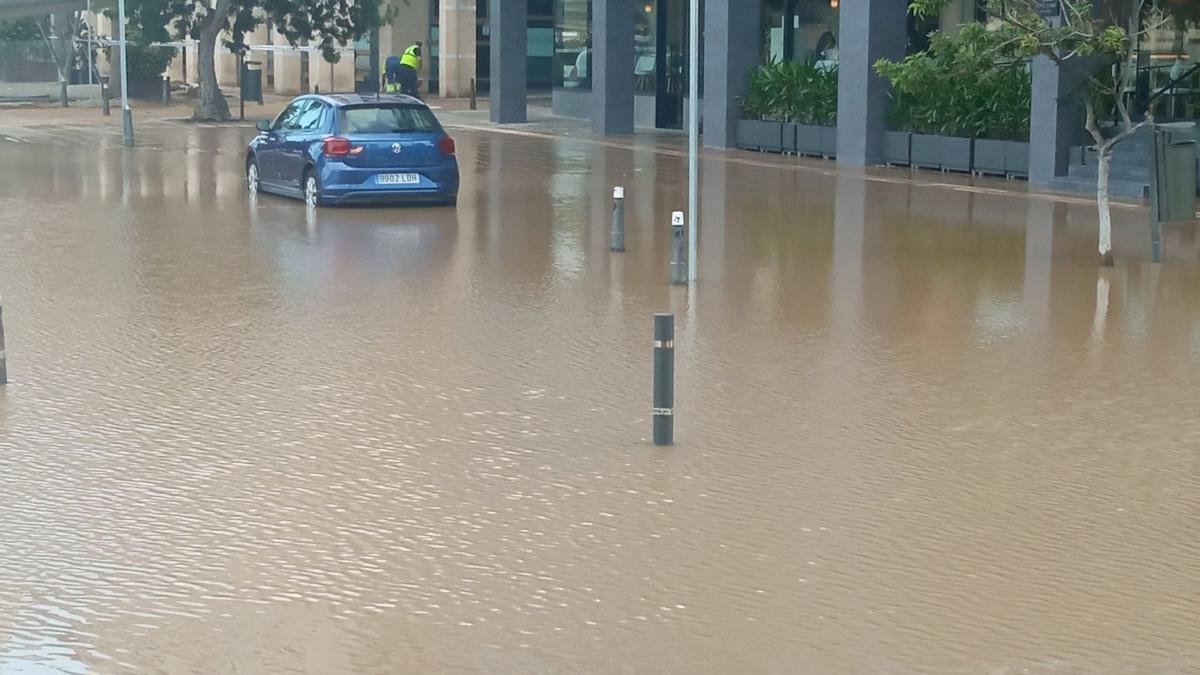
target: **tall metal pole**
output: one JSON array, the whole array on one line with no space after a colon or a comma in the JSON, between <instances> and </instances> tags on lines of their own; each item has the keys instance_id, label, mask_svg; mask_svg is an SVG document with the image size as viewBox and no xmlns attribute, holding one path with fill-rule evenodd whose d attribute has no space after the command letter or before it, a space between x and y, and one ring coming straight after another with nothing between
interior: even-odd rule
<instances>
[{"instance_id":1,"label":"tall metal pole","mask_svg":"<svg viewBox=\"0 0 1200 675\"><path fill-rule=\"evenodd\" d=\"M688 280L693 283L697 278L698 210L699 98L698 94L699 84L699 0L690 0L689 29L690 52L689 59L689 191L688 199L689 219L688 244Z\"/></svg>"},{"instance_id":2,"label":"tall metal pole","mask_svg":"<svg viewBox=\"0 0 1200 675\"><path fill-rule=\"evenodd\" d=\"M127 147L133 147L134 141L133 119L128 97L128 65L126 44L127 40L125 5L125 0L118 0L118 18L120 29L120 54L122 71L121 76L121 85L123 120L123 145Z\"/></svg>"},{"instance_id":3,"label":"tall metal pole","mask_svg":"<svg viewBox=\"0 0 1200 675\"><path fill-rule=\"evenodd\" d=\"M93 58L93 26L92 28L93 19L91 11L91 0L88 0L85 18L85 23L88 27L87 43L88 61L88 85L94 84L93 73L94 69Z\"/></svg>"}]
</instances>

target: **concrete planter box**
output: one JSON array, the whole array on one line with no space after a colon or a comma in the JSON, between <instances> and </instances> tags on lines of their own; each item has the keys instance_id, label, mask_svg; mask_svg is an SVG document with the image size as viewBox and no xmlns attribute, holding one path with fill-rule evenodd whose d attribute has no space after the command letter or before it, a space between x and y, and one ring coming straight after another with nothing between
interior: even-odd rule
<instances>
[{"instance_id":1,"label":"concrete planter box","mask_svg":"<svg viewBox=\"0 0 1200 675\"><path fill-rule=\"evenodd\" d=\"M782 123L778 122L749 120L739 120L737 127L737 147L744 149L757 150L767 152L784 152Z\"/></svg>"},{"instance_id":2,"label":"concrete planter box","mask_svg":"<svg viewBox=\"0 0 1200 675\"><path fill-rule=\"evenodd\" d=\"M796 124L784 124L784 131L785 148L797 154L815 157L833 157L836 153L836 127ZM792 138L790 130L794 130L794 146L787 148L787 141Z\"/></svg>"},{"instance_id":3,"label":"concrete planter box","mask_svg":"<svg viewBox=\"0 0 1200 675\"><path fill-rule=\"evenodd\" d=\"M1006 160L1007 142L987 139L975 139L973 170L978 173L993 175L1006 175Z\"/></svg>"},{"instance_id":4,"label":"concrete planter box","mask_svg":"<svg viewBox=\"0 0 1200 675\"><path fill-rule=\"evenodd\" d=\"M918 134L913 134L911 138L911 163L915 167L968 172L972 167L972 159L973 139L965 138Z\"/></svg>"},{"instance_id":5,"label":"concrete planter box","mask_svg":"<svg viewBox=\"0 0 1200 675\"><path fill-rule=\"evenodd\" d=\"M910 132L886 131L883 136L882 151L882 159L885 164L907 166L911 164L911 136Z\"/></svg>"},{"instance_id":6,"label":"concrete planter box","mask_svg":"<svg viewBox=\"0 0 1200 675\"><path fill-rule=\"evenodd\" d=\"M795 131L795 145L794 150L797 154L809 156L821 156L820 127L809 125L792 124L791 126Z\"/></svg>"},{"instance_id":7,"label":"concrete planter box","mask_svg":"<svg viewBox=\"0 0 1200 675\"><path fill-rule=\"evenodd\" d=\"M1025 142L1018 142L1008 141L1005 146L1005 164L1006 174L1010 176L1016 176L1027 177L1029 169L1029 143Z\"/></svg>"},{"instance_id":8,"label":"concrete planter box","mask_svg":"<svg viewBox=\"0 0 1200 675\"><path fill-rule=\"evenodd\" d=\"M978 173L984 174L1010 176L1026 176L1028 172L1028 166L1029 144L1024 142L1002 141L983 139L976 139L974 146L973 170Z\"/></svg>"},{"instance_id":9,"label":"concrete planter box","mask_svg":"<svg viewBox=\"0 0 1200 675\"><path fill-rule=\"evenodd\" d=\"M835 158L837 153L837 130L836 126L820 126L821 149L821 154L827 158Z\"/></svg>"}]
</instances>

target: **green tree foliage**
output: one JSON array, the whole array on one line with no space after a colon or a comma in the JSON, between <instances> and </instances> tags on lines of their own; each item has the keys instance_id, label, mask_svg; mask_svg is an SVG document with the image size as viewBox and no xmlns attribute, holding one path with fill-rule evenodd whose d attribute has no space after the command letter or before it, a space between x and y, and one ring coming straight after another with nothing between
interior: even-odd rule
<instances>
[{"instance_id":1,"label":"green tree foliage","mask_svg":"<svg viewBox=\"0 0 1200 675\"><path fill-rule=\"evenodd\" d=\"M219 35L226 34L225 47L243 55L247 49L246 36L266 21L293 45L306 44L319 47L327 61L336 61L338 46L361 38L382 23L390 20L393 10L384 8L382 0L126 0L130 26L155 42L175 38L190 38L199 41L200 101L195 116L199 119L224 121L230 118L229 109L217 85L215 71L215 44Z\"/></svg>"},{"instance_id":2,"label":"green tree foliage","mask_svg":"<svg viewBox=\"0 0 1200 675\"><path fill-rule=\"evenodd\" d=\"M159 80L177 54L177 50L169 47L155 47L150 44L161 40L152 39L143 34L139 29L131 28L128 32L128 41L127 50L129 61L128 70L131 83L138 82L150 82Z\"/></svg>"},{"instance_id":3,"label":"green tree foliage","mask_svg":"<svg viewBox=\"0 0 1200 675\"><path fill-rule=\"evenodd\" d=\"M909 132L1004 140L1027 140L1029 132L1031 93L1031 77L1025 61L1015 57L1012 49L993 49L993 35L982 24L967 24L955 35L939 32L932 34L930 48L897 62L881 60L875 64L876 70L891 81L893 87L890 114L892 126Z\"/></svg>"},{"instance_id":4,"label":"green tree foliage","mask_svg":"<svg viewBox=\"0 0 1200 675\"><path fill-rule=\"evenodd\" d=\"M43 38L38 25L38 20L33 18L22 18L20 19L0 20L0 40L7 41L39 41Z\"/></svg>"}]
</instances>

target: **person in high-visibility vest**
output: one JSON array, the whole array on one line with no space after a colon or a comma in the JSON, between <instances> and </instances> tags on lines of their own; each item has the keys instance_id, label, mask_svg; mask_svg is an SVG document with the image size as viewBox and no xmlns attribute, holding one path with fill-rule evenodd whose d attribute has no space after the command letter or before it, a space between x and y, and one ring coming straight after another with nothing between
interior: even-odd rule
<instances>
[{"instance_id":1,"label":"person in high-visibility vest","mask_svg":"<svg viewBox=\"0 0 1200 675\"><path fill-rule=\"evenodd\" d=\"M388 93L400 93L400 82L399 77L401 60L400 57L392 55L387 58L385 64L385 71L383 92Z\"/></svg>"},{"instance_id":2,"label":"person in high-visibility vest","mask_svg":"<svg viewBox=\"0 0 1200 675\"><path fill-rule=\"evenodd\" d=\"M398 72L398 79L402 93L415 97L419 96L419 79L418 74L421 68L422 62L421 54L422 42L418 41L404 51L401 57Z\"/></svg>"}]
</instances>

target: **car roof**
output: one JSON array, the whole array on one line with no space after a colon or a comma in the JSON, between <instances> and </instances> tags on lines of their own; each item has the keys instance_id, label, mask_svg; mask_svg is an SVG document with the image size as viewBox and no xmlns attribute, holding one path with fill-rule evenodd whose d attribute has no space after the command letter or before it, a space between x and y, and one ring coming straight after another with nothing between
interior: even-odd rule
<instances>
[{"instance_id":1,"label":"car roof","mask_svg":"<svg viewBox=\"0 0 1200 675\"><path fill-rule=\"evenodd\" d=\"M425 103L419 99L411 96L399 94L372 94L364 95L348 93L331 93L329 94L318 94L307 96L307 98L315 98L323 101L335 107L378 104L380 103L389 104L417 105L423 107L427 107Z\"/></svg>"}]
</instances>

